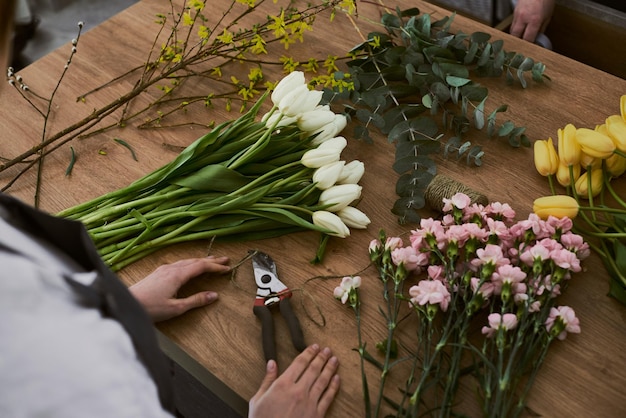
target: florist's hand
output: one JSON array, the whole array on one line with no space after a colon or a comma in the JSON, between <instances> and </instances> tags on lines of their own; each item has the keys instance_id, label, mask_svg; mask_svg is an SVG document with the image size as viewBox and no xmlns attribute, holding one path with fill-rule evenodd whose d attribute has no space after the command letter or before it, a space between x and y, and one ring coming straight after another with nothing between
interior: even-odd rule
<instances>
[{"instance_id":1,"label":"florist's hand","mask_svg":"<svg viewBox=\"0 0 626 418\"><path fill-rule=\"evenodd\" d=\"M514 17L510 29L510 33L515 36L530 42L534 42L538 34L545 32L554 10L555 0L519 0L514 10Z\"/></svg>"},{"instance_id":2,"label":"florist's hand","mask_svg":"<svg viewBox=\"0 0 626 418\"><path fill-rule=\"evenodd\" d=\"M191 309L207 305L218 299L217 293L210 291L199 292L186 298L177 298L176 295L180 288L191 279L205 273L216 273L221 274L230 271L228 264L229 260L227 257L218 257L210 256L205 258L187 259L161 266L152 273L139 282L131 286L129 290L145 309L154 322L166 320L180 315Z\"/></svg>"},{"instance_id":3,"label":"florist's hand","mask_svg":"<svg viewBox=\"0 0 626 418\"><path fill-rule=\"evenodd\" d=\"M339 363L337 358L333 356L329 348L320 349L318 345L311 345L298 355L279 378L275 360L269 360L267 364L266 375L258 391L250 401L249 418L272 418L278 416L286 418L313 418L324 417L339 389L340 379L336 373Z\"/></svg>"}]
</instances>

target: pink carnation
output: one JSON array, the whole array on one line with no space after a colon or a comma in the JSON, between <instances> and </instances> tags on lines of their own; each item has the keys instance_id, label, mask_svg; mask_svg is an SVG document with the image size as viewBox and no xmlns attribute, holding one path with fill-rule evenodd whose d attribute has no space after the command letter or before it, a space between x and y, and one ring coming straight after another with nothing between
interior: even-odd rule
<instances>
[{"instance_id":1,"label":"pink carnation","mask_svg":"<svg viewBox=\"0 0 626 418\"><path fill-rule=\"evenodd\" d=\"M563 340L567 337L567 333L579 333L581 332L579 319L577 318L573 309L567 306L559 306L551 309L549 316L545 323L547 331L551 331L556 324L560 323L563 329L557 336L558 340Z\"/></svg>"},{"instance_id":2,"label":"pink carnation","mask_svg":"<svg viewBox=\"0 0 626 418\"><path fill-rule=\"evenodd\" d=\"M418 252L412 247L408 246L409 247L401 247L394 249L391 253L392 260L395 265L403 264L407 271L413 271L417 270L422 266L428 265L428 255L424 253Z\"/></svg>"},{"instance_id":3,"label":"pink carnation","mask_svg":"<svg viewBox=\"0 0 626 418\"><path fill-rule=\"evenodd\" d=\"M416 286L412 286L409 290L409 295L411 296L410 305L418 305L422 306L427 304L434 305L438 303L443 312L447 310L451 297L449 292L443 283L437 280L421 280Z\"/></svg>"},{"instance_id":4,"label":"pink carnation","mask_svg":"<svg viewBox=\"0 0 626 418\"><path fill-rule=\"evenodd\" d=\"M448 212L452 211L455 207L462 210L471 204L471 200L470 197L463 193L457 193L449 199L444 198L443 201L444 205L442 211L444 212Z\"/></svg>"},{"instance_id":5,"label":"pink carnation","mask_svg":"<svg viewBox=\"0 0 626 418\"><path fill-rule=\"evenodd\" d=\"M502 328L505 330L510 330L516 328L518 321L516 315L511 313L506 313L502 315L498 313L493 313L488 316L488 320L489 326L484 326L481 331L484 334L488 337L492 337L498 329Z\"/></svg>"}]
</instances>

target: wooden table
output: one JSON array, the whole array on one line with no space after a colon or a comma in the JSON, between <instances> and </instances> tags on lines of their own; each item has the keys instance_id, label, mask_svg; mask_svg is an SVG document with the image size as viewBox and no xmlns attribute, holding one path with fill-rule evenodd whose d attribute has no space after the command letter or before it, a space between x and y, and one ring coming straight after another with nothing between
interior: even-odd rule
<instances>
[{"instance_id":1,"label":"wooden table","mask_svg":"<svg viewBox=\"0 0 626 418\"><path fill-rule=\"evenodd\" d=\"M398 225L391 211L396 174L391 169L394 148L379 136L374 146L351 142L346 151L348 159L360 159L366 163L363 198L359 206L373 221L368 230L354 231L349 239L331 239L323 265L309 264L320 238L316 233L299 233L276 239L236 244L214 244L212 254L231 256L233 263L243 258L249 248L259 248L277 258L280 276L295 291L294 308L302 323L307 342L331 346L341 361L342 390L332 408L331 417L362 416L362 397L353 312L333 299L332 292L340 278L308 280L318 276L341 276L357 273L368 265L367 245L382 227L391 235L408 232L409 227ZM553 346L529 398L529 407L542 417L618 417L626 415L626 308L606 296L609 281L598 257L593 256L585 262L586 272L577 275L561 302L576 309L583 332ZM254 283L250 264L241 265L233 282L227 278L200 278L184 289L188 293L204 288L220 292L220 302L158 325L167 343L187 354L234 393L233 408L245 415L245 401L254 394L264 374L259 323L252 313ZM458 16L452 28L466 32L485 31L505 40L505 49L520 52L546 63L551 82L544 85L533 84L527 89L507 87L501 79L483 81L490 90L489 105L510 104L506 117L526 128L530 139L556 137L556 130L570 123L588 128L604 121L605 116L619 112L619 95L626 93L625 81ZM70 151L67 146L46 159L40 207L53 213L124 185L172 159L176 152L163 150L162 142L184 146L204 133L207 129L187 127L173 130L137 130L131 126L72 143L79 157L70 176L65 176ZM141 63L157 28L152 22L156 13L169 11L164 0L144 0L82 36L68 76L59 92L48 132L56 132L132 87L132 79L123 79L114 89L89 97L85 103L76 102L75 97ZM471 168L454 161L439 161L439 170L486 194L491 200L510 203L522 218L530 212L533 199L548 193L547 182L534 171L531 149L514 149L476 134L470 138L484 145L487 152L482 168ZM16 155L41 140L41 119L11 90L5 87L0 108L0 156ZM303 45L292 45L289 53L304 61L311 56L342 55L362 39L341 13L331 25L321 17ZM160 264L207 254L208 243L200 242L164 250L123 270L119 276L128 284L135 283ZM31 89L42 93L52 91L69 53L69 44L20 72ZM373 270L363 271L364 335L370 346L385 337L383 325L378 319L379 286ZM297 353L290 344L285 324L277 318L280 369L284 369ZM15 183L9 193L32 203L35 172L30 172ZM200 120L228 120L238 115L218 107L189 115ZM398 4L416 6L440 18L448 12L420 1L402 1ZM376 19L377 9L362 3L360 27L367 28L366 16ZM127 149L112 140L119 137L131 144L139 159L134 161ZM269 80L281 78L278 69L265 71ZM16 170L0 173L0 180L4 185ZM371 383L377 372L369 370ZM324 315L326 326L318 325Z\"/></svg>"}]
</instances>

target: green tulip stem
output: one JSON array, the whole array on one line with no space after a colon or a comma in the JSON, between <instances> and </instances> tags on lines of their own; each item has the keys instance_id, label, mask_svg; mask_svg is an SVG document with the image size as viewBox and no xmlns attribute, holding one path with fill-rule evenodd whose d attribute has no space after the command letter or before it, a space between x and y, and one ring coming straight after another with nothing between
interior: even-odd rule
<instances>
[{"instance_id":1,"label":"green tulip stem","mask_svg":"<svg viewBox=\"0 0 626 418\"><path fill-rule=\"evenodd\" d=\"M626 153L616 148L614 151L614 154L616 154L624 158L626 158Z\"/></svg>"},{"instance_id":2,"label":"green tulip stem","mask_svg":"<svg viewBox=\"0 0 626 418\"><path fill-rule=\"evenodd\" d=\"M240 156L233 162L227 165L227 168L235 169L248 162L248 160L261 150L266 146L274 130L283 116L281 113L281 117L277 118L273 125L269 128L266 127L264 132L262 136L250 147ZM274 104L270 113L271 115L275 111L276 107Z\"/></svg>"},{"instance_id":3,"label":"green tulip stem","mask_svg":"<svg viewBox=\"0 0 626 418\"><path fill-rule=\"evenodd\" d=\"M550 189L552 194L555 195L556 193L556 191L554 181L554 175L552 174L550 174L547 176Z\"/></svg>"}]
</instances>

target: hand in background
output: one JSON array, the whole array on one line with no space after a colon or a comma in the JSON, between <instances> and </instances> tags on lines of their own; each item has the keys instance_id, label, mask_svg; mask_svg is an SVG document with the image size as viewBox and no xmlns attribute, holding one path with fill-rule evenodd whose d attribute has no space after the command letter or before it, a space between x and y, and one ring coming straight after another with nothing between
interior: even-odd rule
<instances>
[{"instance_id":1,"label":"hand in background","mask_svg":"<svg viewBox=\"0 0 626 418\"><path fill-rule=\"evenodd\" d=\"M294 360L282 375L278 376L277 364L274 360L268 361L266 375L259 390L250 401L249 418L271 418L279 416L285 418L317 418L324 417L339 389L340 383L339 377L336 373L339 364L329 348L321 350L316 344L308 347L300 354Z\"/></svg>"},{"instance_id":2,"label":"hand in background","mask_svg":"<svg viewBox=\"0 0 626 418\"><path fill-rule=\"evenodd\" d=\"M530 42L534 42L538 34L545 32L554 10L555 0L518 0L514 10L513 19L510 29L511 34Z\"/></svg>"},{"instance_id":3,"label":"hand in background","mask_svg":"<svg viewBox=\"0 0 626 418\"><path fill-rule=\"evenodd\" d=\"M200 292L185 298L177 298L176 294L183 285L193 278L205 273L222 274L231 271L228 265L229 259L225 257L216 257L211 256L204 258L188 259L161 266L141 281L131 286L129 290L145 309L154 322L166 320L180 315L191 309L207 305L218 299L217 293L210 291Z\"/></svg>"}]
</instances>

